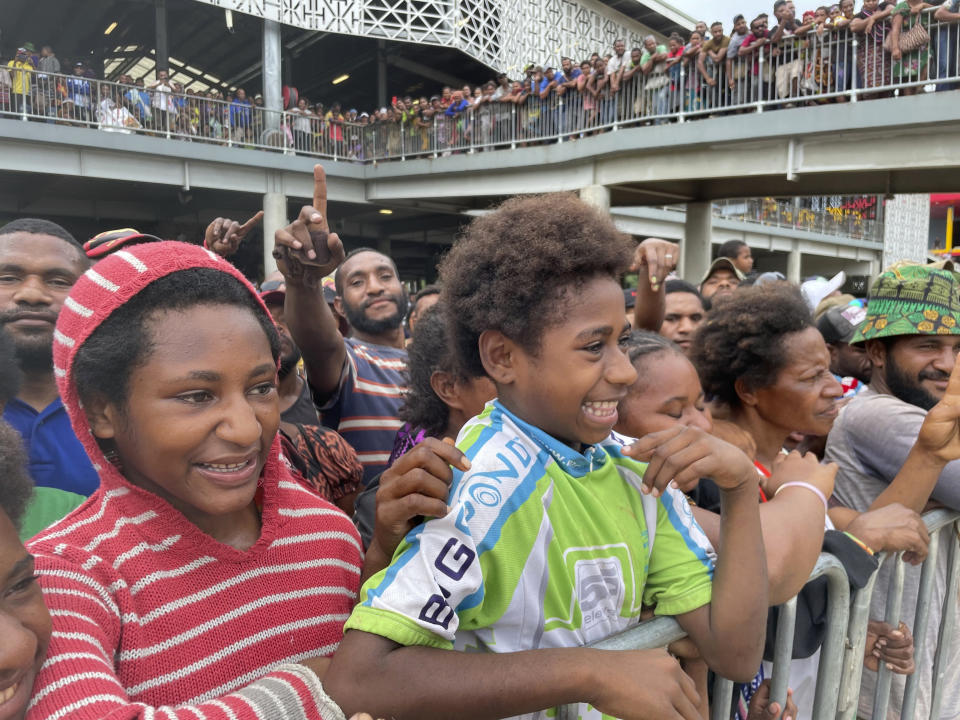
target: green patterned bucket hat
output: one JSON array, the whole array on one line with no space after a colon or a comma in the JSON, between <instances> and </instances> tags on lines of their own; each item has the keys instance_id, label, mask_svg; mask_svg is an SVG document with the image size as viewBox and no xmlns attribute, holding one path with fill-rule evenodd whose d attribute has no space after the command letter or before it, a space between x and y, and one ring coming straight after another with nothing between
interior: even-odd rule
<instances>
[{"instance_id":1,"label":"green patterned bucket hat","mask_svg":"<svg viewBox=\"0 0 960 720\"><path fill-rule=\"evenodd\" d=\"M925 265L898 265L882 273L869 292L866 317L851 340L851 344L858 344L871 339L904 335L933 334L953 335L960 334L960 273Z\"/></svg>"}]
</instances>

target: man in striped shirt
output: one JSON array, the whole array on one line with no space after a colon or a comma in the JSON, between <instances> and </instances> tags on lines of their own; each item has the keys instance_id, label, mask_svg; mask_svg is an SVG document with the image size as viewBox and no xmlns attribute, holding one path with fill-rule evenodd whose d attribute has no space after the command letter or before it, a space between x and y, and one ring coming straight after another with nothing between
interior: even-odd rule
<instances>
[{"instance_id":1,"label":"man in striped shirt","mask_svg":"<svg viewBox=\"0 0 960 720\"><path fill-rule=\"evenodd\" d=\"M302 352L309 383L324 425L335 429L353 446L364 469L365 485L386 468L400 422L398 413L406 387L406 356L402 323L408 307L408 298L391 258L371 248L359 248L346 255L337 234L328 234L325 175L319 165L315 167L314 205L303 208L296 222L277 232L275 255L286 282L285 312L292 336ZM352 337L344 338L323 296L320 279L335 270L335 309L346 317L354 331Z\"/></svg>"}]
</instances>

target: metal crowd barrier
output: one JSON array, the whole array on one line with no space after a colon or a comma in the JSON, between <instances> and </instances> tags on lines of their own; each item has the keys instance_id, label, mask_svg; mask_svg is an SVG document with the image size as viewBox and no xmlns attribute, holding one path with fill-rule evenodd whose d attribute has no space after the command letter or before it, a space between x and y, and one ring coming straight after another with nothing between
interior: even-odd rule
<instances>
[{"instance_id":1,"label":"metal crowd barrier","mask_svg":"<svg viewBox=\"0 0 960 720\"><path fill-rule=\"evenodd\" d=\"M874 572L866 585L851 596L847 575L841 563L833 555L822 553L807 581L826 577L828 602L825 638L821 647L813 708L798 708L799 715L817 720L852 720L857 716L868 621L870 607L879 572ZM940 544L946 536L949 542L946 590L941 615L934 666L930 719L940 717L946 659L952 643L956 641L958 590L960 578L960 513L941 509L926 513L923 518L931 538L928 555L922 566L916 613L911 629L917 658L934 611L933 594ZM592 645L602 650L634 650L658 648L685 637L684 631L672 617L658 617ZM784 707L788 690L796 613L796 597L780 606L776 631L770 698ZM880 558L882 564L893 563L893 578L886 590L887 600L885 621L895 628L899 624L904 587L904 562L900 554L886 554ZM735 683L718 676L714 682L710 720L730 720ZM881 662L871 718L885 720L889 709L892 673ZM905 720L914 720L918 687L917 672L907 678L902 704L897 715ZM576 720L578 705L572 704L559 708L558 720ZM953 532L940 533L949 526Z\"/></svg>"},{"instance_id":2,"label":"metal crowd barrier","mask_svg":"<svg viewBox=\"0 0 960 720\"><path fill-rule=\"evenodd\" d=\"M459 113L439 112L429 117L398 110L396 122L350 123L329 113L323 118L297 110L284 112L188 93L172 92L168 87L144 88L68 75L50 74L3 66L0 70L0 116L235 146L257 148L337 160L368 162L512 148L537 143L564 142L629 126L675 122L721 114L760 112L786 107L868 99L877 95L960 88L960 24L936 20L936 8L930 8L918 17L929 38L927 44L897 63L883 46L890 24L879 21L868 35L833 27L742 50L718 63L707 59L701 65L691 57L674 61L657 53L615 91L599 77L563 90L552 89L544 99L535 91L521 99L512 95L494 100L490 95ZM630 50L623 60L629 69Z\"/></svg>"}]
</instances>

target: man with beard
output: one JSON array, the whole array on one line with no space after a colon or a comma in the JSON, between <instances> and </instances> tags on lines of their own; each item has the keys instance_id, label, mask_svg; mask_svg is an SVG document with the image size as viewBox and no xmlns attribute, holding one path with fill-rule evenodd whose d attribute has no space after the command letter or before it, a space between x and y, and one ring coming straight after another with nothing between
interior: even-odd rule
<instances>
[{"instance_id":1,"label":"man with beard","mask_svg":"<svg viewBox=\"0 0 960 720\"><path fill-rule=\"evenodd\" d=\"M29 471L36 485L55 488L87 496L99 486L99 478L82 446L74 433L56 387L53 362L54 325L72 286L90 265L82 248L69 232L57 224L42 219L19 219L0 227L0 325L12 338L23 380L20 390L6 405L2 415L23 437L29 456ZM85 308L68 306L70 312L84 312Z\"/></svg>"},{"instance_id":2,"label":"man with beard","mask_svg":"<svg viewBox=\"0 0 960 720\"><path fill-rule=\"evenodd\" d=\"M323 424L337 430L355 450L364 469L364 484L387 468L397 429L403 424L397 417L406 387L407 354L404 348L403 320L408 308L408 297L391 258L371 248L359 248L345 255L339 237L328 229L325 174L318 164L314 170L314 204L303 208L297 220L276 233L274 254L286 285L285 318L294 341L302 351L307 378ZM353 335L345 339L338 329L337 321L323 297L322 278L336 269L334 310L347 318Z\"/></svg>"},{"instance_id":3,"label":"man with beard","mask_svg":"<svg viewBox=\"0 0 960 720\"><path fill-rule=\"evenodd\" d=\"M927 266L901 264L881 274L870 291L867 314L850 341L852 345L864 345L873 367L869 387L852 399L841 412L828 437L825 460L839 465L834 495L844 506L863 512L898 503L922 513L930 500L960 511L960 370L954 371L960 346L960 274ZM952 525L944 528L938 552L930 620L925 635L917 638L918 696L914 717L930 716L934 658L949 565L947 552L952 542ZM944 659L940 718L955 718L960 702L960 643L954 642ZM917 604L920 568L907 564L900 620L912 626ZM885 604L893 563L883 564L871 604L871 618L885 617ZM865 670L861 689L860 716L871 716L877 673ZM900 708L904 690L904 676L894 674L891 708ZM957 603L956 595L948 601Z\"/></svg>"},{"instance_id":4,"label":"man with beard","mask_svg":"<svg viewBox=\"0 0 960 720\"><path fill-rule=\"evenodd\" d=\"M718 257L712 263L700 284L699 291L706 308L710 309L714 303L733 295L745 277L732 260L726 257Z\"/></svg>"}]
</instances>

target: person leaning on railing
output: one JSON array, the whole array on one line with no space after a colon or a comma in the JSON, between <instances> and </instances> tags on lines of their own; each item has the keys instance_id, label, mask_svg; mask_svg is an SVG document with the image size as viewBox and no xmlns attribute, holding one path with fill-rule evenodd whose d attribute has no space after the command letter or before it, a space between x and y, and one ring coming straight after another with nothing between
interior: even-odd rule
<instances>
[{"instance_id":1,"label":"person leaning on railing","mask_svg":"<svg viewBox=\"0 0 960 720\"><path fill-rule=\"evenodd\" d=\"M921 513L933 502L960 511L960 364L955 361L960 348L960 274L926 265L899 264L879 276L870 291L867 314L850 344L864 345L873 365L870 385L842 410L828 438L825 458L839 465L836 496L848 509L878 511L897 503ZM918 689L916 717L929 717L934 682L933 669L942 602L957 611L957 596L947 596L948 551L954 534L949 527L941 537L936 566L932 615L925 635L918 638ZM960 643L954 642L941 667L943 693L940 718L954 718L960 703ZM919 569L907 566L900 619L912 625L918 601ZM892 563L884 563L873 594L871 617L882 617L886 610L887 589L891 582ZM876 676L865 673L861 694L861 711L870 712ZM904 688L902 680L893 679L894 707L898 707ZM854 511L836 507L830 514L841 528L845 519L837 513ZM861 539L877 550L875 542L860 534Z\"/></svg>"},{"instance_id":2,"label":"person leaning on railing","mask_svg":"<svg viewBox=\"0 0 960 720\"><path fill-rule=\"evenodd\" d=\"M894 7L892 14L889 35L889 44L892 61L892 78L894 82L908 83L925 81L928 76L928 65L931 59L930 40L926 27L929 20L924 18L923 11L933 6L921 0L903 0ZM903 95L914 95L920 88L914 85L900 90Z\"/></svg>"},{"instance_id":3,"label":"person leaning on railing","mask_svg":"<svg viewBox=\"0 0 960 720\"><path fill-rule=\"evenodd\" d=\"M948 0L934 12L934 19L940 26L937 32L937 79L956 78L958 73L958 43L960 43L960 35L957 24L960 23L960 0ZM956 82L938 83L937 90L947 90L957 88Z\"/></svg>"},{"instance_id":4,"label":"person leaning on railing","mask_svg":"<svg viewBox=\"0 0 960 720\"><path fill-rule=\"evenodd\" d=\"M894 3L875 0L864 0L863 7L850 22L849 27L851 32L862 35L857 50L857 66L856 70L859 74L859 85L864 88L872 88L887 85L890 79L890 63L883 45L884 39L889 31L889 19L894 9Z\"/></svg>"},{"instance_id":5,"label":"person leaning on railing","mask_svg":"<svg viewBox=\"0 0 960 720\"><path fill-rule=\"evenodd\" d=\"M29 113L31 109L30 100L31 78L34 68L30 60L26 49L21 47L17 49L15 57L7 63L8 71L12 80L11 89L12 109L16 112Z\"/></svg>"}]
</instances>

